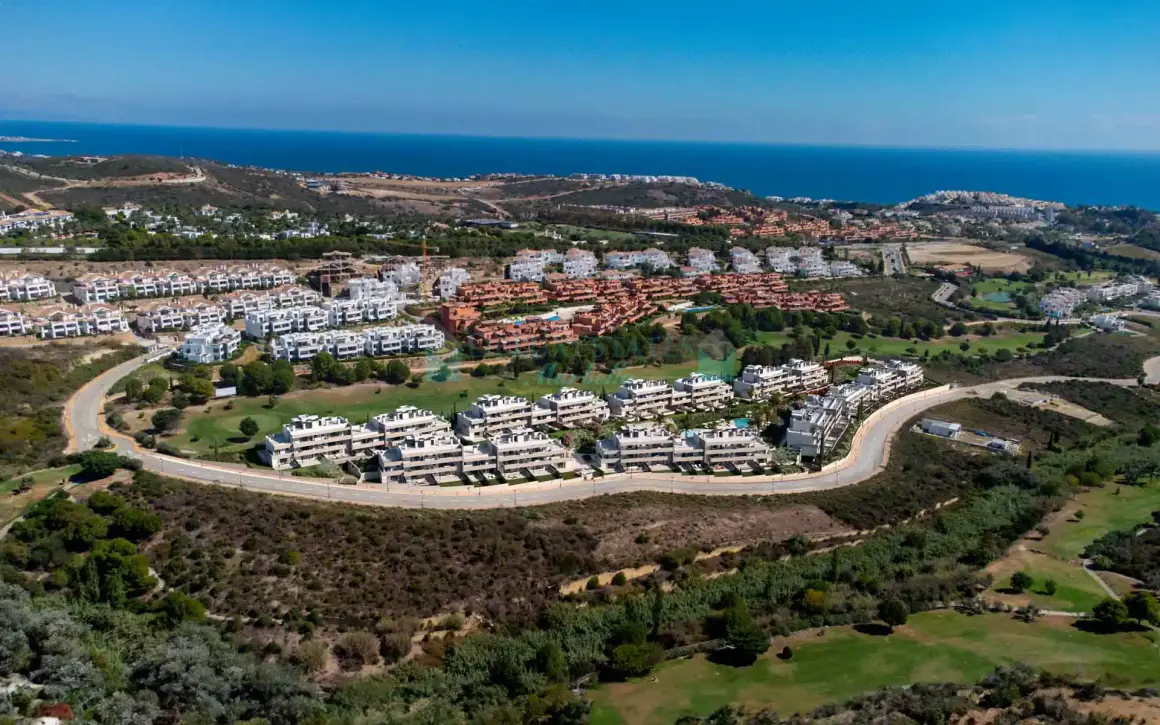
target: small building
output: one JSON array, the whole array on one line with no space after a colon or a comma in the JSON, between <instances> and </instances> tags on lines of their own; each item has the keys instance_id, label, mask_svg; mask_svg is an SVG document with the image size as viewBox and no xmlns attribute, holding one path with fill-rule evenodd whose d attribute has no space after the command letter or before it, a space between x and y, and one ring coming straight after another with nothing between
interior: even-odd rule
<instances>
[{"instance_id":1,"label":"small building","mask_svg":"<svg viewBox=\"0 0 1160 725\"><path fill-rule=\"evenodd\" d=\"M950 439L955 439L960 435L962 427L961 424L948 422L935 419L923 419L920 423L920 427L923 432L933 435Z\"/></svg>"},{"instance_id":2,"label":"small building","mask_svg":"<svg viewBox=\"0 0 1160 725\"><path fill-rule=\"evenodd\" d=\"M241 340L241 331L220 323L210 323L194 327L186 337L181 350L182 357L187 361L204 364L222 362L231 358L238 350Z\"/></svg>"}]
</instances>

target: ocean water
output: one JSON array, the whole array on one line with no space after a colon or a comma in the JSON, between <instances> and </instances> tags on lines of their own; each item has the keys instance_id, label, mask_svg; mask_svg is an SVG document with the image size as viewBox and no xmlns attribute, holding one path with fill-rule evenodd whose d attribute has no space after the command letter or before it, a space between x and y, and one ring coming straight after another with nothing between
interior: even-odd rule
<instances>
[{"instance_id":1,"label":"ocean water","mask_svg":"<svg viewBox=\"0 0 1160 725\"><path fill-rule=\"evenodd\" d=\"M0 136L70 139L76 143L0 143L0 149L50 155L150 154L204 158L231 163L309 172L374 171L445 177L494 172L540 173L562 175L581 172L694 176L760 194L895 203L941 189L986 190L1074 204L1129 204L1160 210L1160 153L949 150L683 142L519 138L195 128L12 121L0 121Z\"/></svg>"}]
</instances>

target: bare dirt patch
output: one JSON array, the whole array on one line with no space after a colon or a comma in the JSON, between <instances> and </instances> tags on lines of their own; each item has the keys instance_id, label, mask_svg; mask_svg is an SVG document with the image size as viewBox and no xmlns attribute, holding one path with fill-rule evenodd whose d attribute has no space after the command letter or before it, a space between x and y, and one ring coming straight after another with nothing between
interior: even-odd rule
<instances>
[{"instance_id":1,"label":"bare dirt patch","mask_svg":"<svg viewBox=\"0 0 1160 725\"><path fill-rule=\"evenodd\" d=\"M989 272L1027 271L1031 263L1027 258L1017 254L992 250L980 246L958 242L927 242L907 244L907 252L912 264L919 266L937 264L970 264L978 266Z\"/></svg>"}]
</instances>

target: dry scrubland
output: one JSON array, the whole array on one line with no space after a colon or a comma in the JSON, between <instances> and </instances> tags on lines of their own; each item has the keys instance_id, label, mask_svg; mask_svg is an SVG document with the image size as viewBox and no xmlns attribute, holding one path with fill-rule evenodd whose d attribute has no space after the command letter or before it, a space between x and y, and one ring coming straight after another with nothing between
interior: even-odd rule
<instances>
[{"instance_id":1,"label":"dry scrubland","mask_svg":"<svg viewBox=\"0 0 1160 725\"><path fill-rule=\"evenodd\" d=\"M949 242L926 242L908 243L906 247L909 258L912 264L920 266L943 264L968 264L981 267L984 271L1004 273L1015 271L1026 271L1030 266L1030 260L1023 256L1008 252L997 251L972 244Z\"/></svg>"}]
</instances>

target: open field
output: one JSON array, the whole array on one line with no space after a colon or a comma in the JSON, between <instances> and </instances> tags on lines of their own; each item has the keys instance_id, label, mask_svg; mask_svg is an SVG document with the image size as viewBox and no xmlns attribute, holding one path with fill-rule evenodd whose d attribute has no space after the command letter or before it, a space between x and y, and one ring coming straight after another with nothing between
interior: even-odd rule
<instances>
[{"instance_id":1,"label":"open field","mask_svg":"<svg viewBox=\"0 0 1160 725\"><path fill-rule=\"evenodd\" d=\"M823 349L829 343L831 357L837 357L846 353L892 356L922 356L928 351L932 356L946 350L956 354L964 354L960 344L967 342L971 347L965 352L971 355L976 354L982 349L992 354L1003 348L1016 352L1021 348L1030 349L1043 341L1043 332L1023 332L1010 328L999 328L996 334L989 337L978 335L964 335L960 337L945 336L937 340L917 341L885 337L872 338L868 335L858 339L846 332L839 332L831 339L822 341ZM790 334L783 332L760 332L757 339L760 344L779 346L790 341ZM852 349L848 347L848 341L853 341L857 347Z\"/></svg>"},{"instance_id":2,"label":"open field","mask_svg":"<svg viewBox=\"0 0 1160 725\"><path fill-rule=\"evenodd\" d=\"M541 379L538 371L522 373L519 380L495 377L475 378L457 372L445 383L425 382L416 388L373 383L354 385L345 388L296 391L281 397L273 409L267 408L267 398L236 398L228 403L216 401L205 407L187 409L185 428L170 441L179 448L204 454L212 452L216 441L221 452L245 450L266 435L279 431L284 423L299 414L338 415L359 423L403 405L415 405L441 413L467 409L475 399L484 394L519 395L534 398L567 385L599 392L613 392L626 377L674 380L699 369L712 373L713 360L704 365L695 361L679 364L633 368L607 374L595 374L585 381L570 381L562 376L554 380ZM244 441L239 437L238 426L244 417L253 417L261 427L253 442Z\"/></svg>"},{"instance_id":3,"label":"open field","mask_svg":"<svg viewBox=\"0 0 1160 725\"><path fill-rule=\"evenodd\" d=\"M1160 252L1137 245L1133 244L1119 244L1104 250L1109 254L1128 258L1150 260L1155 261L1160 259Z\"/></svg>"},{"instance_id":4,"label":"open field","mask_svg":"<svg viewBox=\"0 0 1160 725\"><path fill-rule=\"evenodd\" d=\"M984 596L989 600L997 600L1015 606L1024 606L1032 604L1044 610L1080 613L1090 612L1092 608L1106 597L1106 593L1079 564L1058 559L1019 547L984 570L994 577L994 583ZM1019 570L1032 576L1034 584L1027 590L1018 594L1010 589L1010 577ZM1048 594L1043 587L1048 579L1055 581L1057 588L1054 594Z\"/></svg>"},{"instance_id":5,"label":"open field","mask_svg":"<svg viewBox=\"0 0 1160 725\"><path fill-rule=\"evenodd\" d=\"M947 264L969 264L977 266L988 272L1026 271L1031 263L1023 256L1007 252L996 251L979 246L957 242L919 242L906 244L907 253L912 264L916 266Z\"/></svg>"},{"instance_id":6,"label":"open field","mask_svg":"<svg viewBox=\"0 0 1160 725\"><path fill-rule=\"evenodd\" d=\"M1148 637L1139 633L1095 634L1078 630L1070 619L1048 618L1029 625L1003 615L966 616L949 611L918 614L891 636L866 635L847 627L801 633L789 638L775 640L769 652L750 667L738 668L711 663L703 656L668 663L655 670L655 678L599 686L591 694L594 705L592 725L670 725L683 714L707 715L727 703L751 708L772 707L783 717L882 687L935 681L975 682L995 667L1020 661L1052 671L1129 687L1160 685L1160 655ZM792 660L782 661L775 654L787 643L793 650Z\"/></svg>"}]
</instances>

